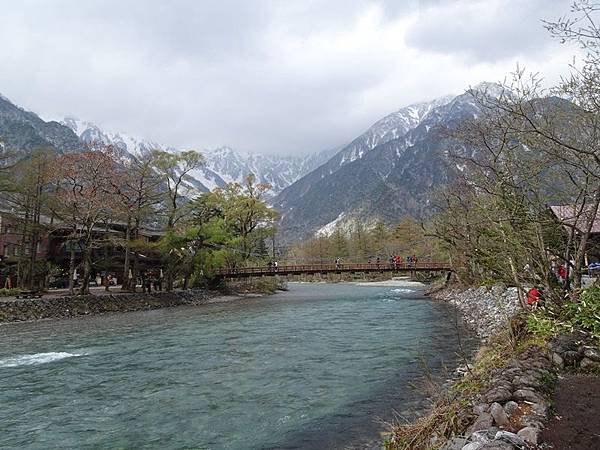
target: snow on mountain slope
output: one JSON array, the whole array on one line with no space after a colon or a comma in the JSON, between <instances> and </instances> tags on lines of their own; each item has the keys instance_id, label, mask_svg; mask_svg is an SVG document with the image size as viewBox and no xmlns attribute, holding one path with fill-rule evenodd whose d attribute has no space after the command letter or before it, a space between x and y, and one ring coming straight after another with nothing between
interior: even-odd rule
<instances>
[{"instance_id":1,"label":"snow on mountain slope","mask_svg":"<svg viewBox=\"0 0 600 450\"><path fill-rule=\"evenodd\" d=\"M275 200L275 204L285 215L292 204L296 203L320 181L331 176L343 167L363 158L377 147L390 141L401 138L416 127L438 108L451 102L454 96L448 95L426 102L416 103L402 108L384 117L376 122L363 133L348 144L344 146L326 162L281 191Z\"/></svg>"},{"instance_id":2,"label":"snow on mountain slope","mask_svg":"<svg viewBox=\"0 0 600 450\"><path fill-rule=\"evenodd\" d=\"M448 168L447 149L456 144L443 132L477 116L481 112L471 94L465 93L460 95L445 97L429 102L408 106L383 118L345 147L325 164L282 191L272 202L281 213L280 227L288 240L331 234L336 228L350 227L353 222L372 223L381 220L391 223L406 215L421 218L430 213L428 203L433 192L453 178L453 172ZM473 89L496 92L495 86L490 84Z\"/></svg>"},{"instance_id":3,"label":"snow on mountain slope","mask_svg":"<svg viewBox=\"0 0 600 450\"><path fill-rule=\"evenodd\" d=\"M201 151L206 160L206 164L190 173L201 191L206 191L225 186L227 183L236 182L242 183L250 173L254 174L258 182L271 185L270 195L276 194L324 162L330 156L330 152L322 152L302 157L283 156L254 154L236 151L228 147L223 147L212 150ZM112 144L124 154L132 156L139 156L154 149L173 152L178 149L155 142L146 140L123 133L106 132L95 124L72 117L67 117L61 123L71 129L86 143L99 142L106 144Z\"/></svg>"}]
</instances>

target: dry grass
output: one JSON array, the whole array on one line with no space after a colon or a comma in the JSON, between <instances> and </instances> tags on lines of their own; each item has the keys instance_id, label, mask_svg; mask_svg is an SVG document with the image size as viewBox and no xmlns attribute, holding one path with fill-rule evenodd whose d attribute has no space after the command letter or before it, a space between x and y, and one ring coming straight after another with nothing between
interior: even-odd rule
<instances>
[{"instance_id":1,"label":"dry grass","mask_svg":"<svg viewBox=\"0 0 600 450\"><path fill-rule=\"evenodd\" d=\"M475 398L488 384L493 373L506 365L509 360L515 353L515 349L507 333L496 336L487 346L481 348L476 355L473 368L462 378L453 384L449 391L444 391L439 385L435 385L430 377L422 390L432 401L432 405L425 415L415 421L402 423L391 426L391 432L384 443L386 450L433 450L438 448L453 437L463 435L473 419L472 406L475 402ZM523 341L521 348L537 343L537 341Z\"/></svg>"}]
</instances>

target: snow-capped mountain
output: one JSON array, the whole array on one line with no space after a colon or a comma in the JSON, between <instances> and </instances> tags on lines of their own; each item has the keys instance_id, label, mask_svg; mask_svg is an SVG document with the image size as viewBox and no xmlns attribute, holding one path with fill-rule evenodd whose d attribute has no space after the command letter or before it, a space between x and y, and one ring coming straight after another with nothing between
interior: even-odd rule
<instances>
[{"instance_id":1,"label":"snow-capped mountain","mask_svg":"<svg viewBox=\"0 0 600 450\"><path fill-rule=\"evenodd\" d=\"M20 154L41 148L52 149L60 153L83 150L84 146L75 134L68 128L54 121L45 121L35 114L16 105L0 94L0 139L3 149Z\"/></svg>"},{"instance_id":2,"label":"snow-capped mountain","mask_svg":"<svg viewBox=\"0 0 600 450\"><path fill-rule=\"evenodd\" d=\"M66 117L60 123L70 128L86 143L99 142L105 144L112 144L120 150L136 156L140 155L155 149L164 150L175 150L158 143L146 140L124 133L119 133L104 131L93 123L73 117Z\"/></svg>"},{"instance_id":3,"label":"snow-capped mountain","mask_svg":"<svg viewBox=\"0 0 600 450\"><path fill-rule=\"evenodd\" d=\"M447 96L428 102L408 106L381 119L336 154L326 163L282 191L272 202L282 212L281 225L285 238L292 240L314 235L330 234L337 227L344 229L359 221L365 226L381 220L392 223L407 215L421 219L431 214L430 201L435 189L448 183L454 176L454 167L448 157L448 150L459 145L444 132L481 114L481 109L470 91L457 96ZM498 85L484 83L472 89L491 97L497 97L501 89Z\"/></svg>"},{"instance_id":4,"label":"snow-capped mountain","mask_svg":"<svg viewBox=\"0 0 600 450\"><path fill-rule=\"evenodd\" d=\"M304 157L297 157L254 154L237 151L225 146L212 150L205 150L201 151L206 161L205 165L190 173L195 180L199 190L206 191L225 186L229 182L242 182L251 173L255 175L258 182L265 183L271 186L270 194L273 196L324 162L330 156L332 152L322 152ZM167 151L178 151L173 147L143 139L124 133L106 132L95 124L72 117L67 117L60 122L75 132L85 143L99 142L113 145L123 153L138 156L155 149Z\"/></svg>"}]
</instances>

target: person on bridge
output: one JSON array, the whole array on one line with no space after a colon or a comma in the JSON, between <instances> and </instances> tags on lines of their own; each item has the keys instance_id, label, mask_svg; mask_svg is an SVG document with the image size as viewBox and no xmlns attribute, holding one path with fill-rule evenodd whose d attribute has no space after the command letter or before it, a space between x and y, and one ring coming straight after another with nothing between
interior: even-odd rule
<instances>
[{"instance_id":1,"label":"person on bridge","mask_svg":"<svg viewBox=\"0 0 600 450\"><path fill-rule=\"evenodd\" d=\"M338 256L335 261L336 269L340 269L341 267L341 260Z\"/></svg>"}]
</instances>

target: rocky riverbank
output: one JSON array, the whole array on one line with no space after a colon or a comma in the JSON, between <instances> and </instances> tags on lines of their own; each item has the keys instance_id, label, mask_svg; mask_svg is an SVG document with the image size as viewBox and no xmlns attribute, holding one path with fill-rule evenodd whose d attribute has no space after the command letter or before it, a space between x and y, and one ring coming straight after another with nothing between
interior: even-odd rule
<instances>
[{"instance_id":1,"label":"rocky riverbank","mask_svg":"<svg viewBox=\"0 0 600 450\"><path fill-rule=\"evenodd\" d=\"M119 293L103 295L68 296L30 299L4 300L0 302L0 323L38 320L42 319L63 318L113 312L125 312L146 310L185 305L195 305L207 303L210 299L216 297L217 293L206 291L177 291L173 292L139 293Z\"/></svg>"},{"instance_id":2,"label":"rocky riverbank","mask_svg":"<svg viewBox=\"0 0 600 450\"><path fill-rule=\"evenodd\" d=\"M498 285L497 286L462 289L457 288L440 290L430 295L434 298L448 302L457 307L461 313L466 323L483 339L487 339L507 327L512 317L519 312L520 306L516 288L508 288Z\"/></svg>"},{"instance_id":3,"label":"rocky riverbank","mask_svg":"<svg viewBox=\"0 0 600 450\"><path fill-rule=\"evenodd\" d=\"M546 443L555 444L564 441L564 435L578 435L576 439L593 439L593 433L588 436L579 435L579 429L586 429L587 424L579 424L564 430L560 436L548 427L550 405L556 402L556 382L564 372L583 372L600 373L600 351L588 333L578 332L558 336L548 342L529 336L525 330L523 320L517 317L521 310L516 289L497 286L466 289L448 289L436 292L433 296L456 306L462 313L466 321L486 343L471 365L460 368L455 372L452 382L446 384L446 392L443 401L434 406L434 411L442 405L453 405L459 421L453 432L440 435L434 426L428 437L428 446L445 450L498 450L542 448ZM580 381L577 385L583 392L589 386ZM400 445L394 448L421 448ZM571 415L569 411L564 411L568 419ZM561 425L560 418L553 420ZM590 404L599 400L596 396Z\"/></svg>"},{"instance_id":4,"label":"rocky riverbank","mask_svg":"<svg viewBox=\"0 0 600 450\"><path fill-rule=\"evenodd\" d=\"M458 369L433 401L432 409L424 416L413 423L397 427L392 434L388 449L410 449L431 448L447 450L502 450L536 448L540 444L549 409L550 399L560 366L564 361L564 351L553 350L543 342L521 340L517 337L525 325L516 318L521 309L516 289L500 286L465 289L445 289L432 294L434 298L448 302L456 306L462 314L466 323L482 338L484 344L472 362ZM583 348L578 348L579 361L593 353ZM571 347L563 345L561 349Z\"/></svg>"}]
</instances>

